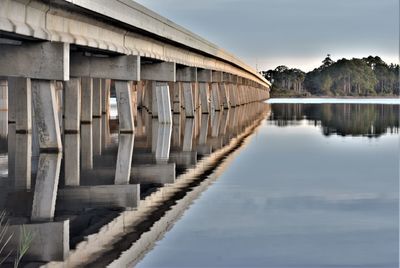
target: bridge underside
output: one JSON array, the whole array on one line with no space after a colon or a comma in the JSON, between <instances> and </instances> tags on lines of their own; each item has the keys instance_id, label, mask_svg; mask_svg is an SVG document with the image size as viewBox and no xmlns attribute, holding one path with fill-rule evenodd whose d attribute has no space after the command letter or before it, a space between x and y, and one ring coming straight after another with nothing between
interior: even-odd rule
<instances>
[{"instance_id":1,"label":"bridge underside","mask_svg":"<svg viewBox=\"0 0 400 268\"><path fill-rule=\"evenodd\" d=\"M0 110L8 113L8 142L15 151L9 151L9 178L15 178L16 189L34 189L32 195L33 204L30 219L31 229L42 232L49 228L62 233L60 240L54 241L61 250L54 253L60 260L66 256L67 222L52 223L56 206L80 209L81 204L90 203L103 204L106 194L116 204L122 204L126 207L138 206L139 181L132 181L131 174L140 174L144 181L151 181L155 175L163 174L162 183L171 182L175 179L175 166L168 165L168 159L172 157L184 167L193 163L193 118L198 115L220 114L221 111L234 109L252 102L260 102L269 98L269 84L258 74L232 56L195 36L188 44L164 37L171 32L151 32L112 18L66 1L32 1L0 0ZM116 163L116 169L112 171L112 182L107 175L106 185L84 185L80 178L82 169L95 177L102 177L90 172L96 164L96 155L101 155L104 133L96 138L92 133L102 128L100 124L109 124L110 112L110 95L117 100L119 141ZM156 140L159 149L154 151L155 157L153 166L132 165L136 160L133 154L135 127L134 119L140 109L146 111L155 123L161 138ZM185 137L191 137L183 141L181 153L171 151L171 130L182 110L186 118ZM31 186L32 155L38 158L35 187ZM60 173L63 168L64 189L57 198ZM70 201L77 195L85 197L74 203ZM211 149L199 146L198 150L204 152ZM144 152L139 158L145 158L149 153ZM205 139L208 129L199 138ZM185 38L189 33L185 32L180 38ZM81 138L90 141L81 144ZM197 44L190 47L192 41Z\"/></svg>"}]
</instances>

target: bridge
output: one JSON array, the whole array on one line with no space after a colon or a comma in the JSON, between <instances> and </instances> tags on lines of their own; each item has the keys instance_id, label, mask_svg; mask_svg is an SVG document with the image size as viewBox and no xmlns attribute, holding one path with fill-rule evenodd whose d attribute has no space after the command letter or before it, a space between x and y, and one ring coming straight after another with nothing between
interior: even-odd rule
<instances>
[{"instance_id":1,"label":"bridge","mask_svg":"<svg viewBox=\"0 0 400 268\"><path fill-rule=\"evenodd\" d=\"M163 180L170 181L175 175L175 166L168 165L168 159L172 157L185 166L193 162L193 149L192 138L184 141L183 152L170 152L171 132L174 116L184 112L187 128L184 135L191 138L196 115L206 115L237 108L249 103L260 102L269 98L270 83L255 70L231 54L195 34L130 0L0 0L0 111L7 111L8 124L2 128L8 128L8 154L9 178L15 178L15 187L19 189L33 189L32 208L30 216L31 228L39 232L50 229L59 231L65 236L66 221L53 222L56 206L71 206L72 197L90 195L101 204L103 194L112 192L119 196L117 203L128 202L130 206L137 205L137 200L132 197L132 192L138 194L138 187L130 181L132 173L152 181L152 174L170 174ZM113 187L95 187L90 180L85 187L81 186L88 177L80 179L83 173L101 180L101 175L91 170L96 163L96 155L102 155L106 134L102 132L110 115L110 96L115 94L117 104L119 141L116 158L103 156L101 165L107 165L111 161L117 163L112 182ZM158 125L157 129L161 134L155 163L159 166L137 166L133 171L131 163L147 157L145 153L135 160L133 153L133 137L137 127L134 122L139 110L145 110ZM61 171L65 189L56 197ZM208 149L205 143L196 150L204 154ZM31 173L36 174L35 187L31 185ZM79 198L76 208L86 201ZM37 161L37 171L31 160ZM64 243L64 237L54 243ZM202 137L207 138L207 129ZM60 165L63 157L63 171Z\"/></svg>"}]
</instances>

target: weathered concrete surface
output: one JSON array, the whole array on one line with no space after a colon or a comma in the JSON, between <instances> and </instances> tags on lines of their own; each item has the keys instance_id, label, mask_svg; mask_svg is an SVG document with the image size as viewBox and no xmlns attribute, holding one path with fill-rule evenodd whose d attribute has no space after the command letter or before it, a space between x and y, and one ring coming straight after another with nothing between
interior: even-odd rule
<instances>
[{"instance_id":1,"label":"weathered concrete surface","mask_svg":"<svg viewBox=\"0 0 400 268\"><path fill-rule=\"evenodd\" d=\"M57 210L77 211L81 211L88 208L108 207L109 208L119 207L128 208L134 208L138 206L140 199L139 197L140 193L140 185L115 185L93 186L88 186L70 187L59 190L57 198Z\"/></svg>"},{"instance_id":2,"label":"weathered concrete surface","mask_svg":"<svg viewBox=\"0 0 400 268\"><path fill-rule=\"evenodd\" d=\"M19 246L22 227L23 228L34 237L24 258L24 261L39 262L63 261L68 257L70 249L69 240L69 220L64 221L36 223L20 225L10 225L8 230L9 234L14 233L13 238L4 250L3 252L8 252L11 250L15 251Z\"/></svg>"},{"instance_id":3,"label":"weathered concrete surface","mask_svg":"<svg viewBox=\"0 0 400 268\"><path fill-rule=\"evenodd\" d=\"M54 217L55 206L58 186L62 154L41 154L39 160L39 165L36 180L32 209L31 220L34 221L52 221Z\"/></svg>"},{"instance_id":4,"label":"weathered concrete surface","mask_svg":"<svg viewBox=\"0 0 400 268\"><path fill-rule=\"evenodd\" d=\"M69 43L45 42L41 42L39 43L24 43L21 45L14 45L0 44L1 58L0 63L8 63L6 64L0 64L0 74L4 76L25 77L36 79L61 80L69 80ZM5 8L1 5L5 5L7 1L3 1L0 5L0 9Z\"/></svg>"},{"instance_id":5,"label":"weathered concrete surface","mask_svg":"<svg viewBox=\"0 0 400 268\"><path fill-rule=\"evenodd\" d=\"M110 79L132 81L136 81L140 80L140 57L131 55L127 56L114 56L106 57L86 56L81 53L71 53L71 57L70 70L72 77L88 77Z\"/></svg>"},{"instance_id":6,"label":"weathered concrete surface","mask_svg":"<svg viewBox=\"0 0 400 268\"><path fill-rule=\"evenodd\" d=\"M55 87L53 82L42 80L32 80L32 98L35 115L35 121L38 132L40 148L41 150L54 151L61 151L62 149L60 130L59 118L57 112L56 100L55 91Z\"/></svg>"}]
</instances>

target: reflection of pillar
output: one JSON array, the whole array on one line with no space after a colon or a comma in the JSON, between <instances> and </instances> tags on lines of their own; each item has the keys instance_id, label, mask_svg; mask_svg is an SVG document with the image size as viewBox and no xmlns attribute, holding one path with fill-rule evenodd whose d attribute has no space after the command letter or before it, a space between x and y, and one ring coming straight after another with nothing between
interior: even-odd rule
<instances>
[{"instance_id":1,"label":"reflection of pillar","mask_svg":"<svg viewBox=\"0 0 400 268\"><path fill-rule=\"evenodd\" d=\"M130 175L132 160L132 155L134 143L134 125L132 105L131 97L131 83L127 81L116 81L115 84L117 99L117 103L119 123L119 142L115 178L115 184L128 184L130 179Z\"/></svg>"},{"instance_id":2,"label":"reflection of pillar","mask_svg":"<svg viewBox=\"0 0 400 268\"><path fill-rule=\"evenodd\" d=\"M8 81L6 80L0 80L0 137L6 138L8 133Z\"/></svg>"},{"instance_id":3,"label":"reflection of pillar","mask_svg":"<svg viewBox=\"0 0 400 268\"><path fill-rule=\"evenodd\" d=\"M194 111L193 92L192 83L187 82L183 82L182 84L183 90L184 104L185 110L185 114L187 118L194 118Z\"/></svg>"},{"instance_id":4,"label":"reflection of pillar","mask_svg":"<svg viewBox=\"0 0 400 268\"><path fill-rule=\"evenodd\" d=\"M224 110L221 118L220 131L219 135L224 135L226 134L227 126L229 118L229 110Z\"/></svg>"},{"instance_id":5,"label":"reflection of pillar","mask_svg":"<svg viewBox=\"0 0 400 268\"><path fill-rule=\"evenodd\" d=\"M201 105L201 109L202 113L207 114L210 112L209 103L209 87L208 83L199 83L200 99Z\"/></svg>"},{"instance_id":6,"label":"reflection of pillar","mask_svg":"<svg viewBox=\"0 0 400 268\"><path fill-rule=\"evenodd\" d=\"M54 212L57 188L58 186L62 147L60 131L58 118L55 87L53 82L41 80L32 80L32 97L35 115L35 121L38 132L41 154L39 160L39 165L36 180L31 217L32 221L45 221L52 220L54 216Z\"/></svg>"},{"instance_id":7,"label":"reflection of pillar","mask_svg":"<svg viewBox=\"0 0 400 268\"><path fill-rule=\"evenodd\" d=\"M183 150L184 152L188 152L192 151L193 144L194 120L193 118L187 118L185 121L185 128L183 144Z\"/></svg>"},{"instance_id":8,"label":"reflection of pillar","mask_svg":"<svg viewBox=\"0 0 400 268\"><path fill-rule=\"evenodd\" d=\"M174 114L173 116L172 135L172 146L175 147L180 147L181 143L181 124L180 126L181 120L181 115L180 113L178 114Z\"/></svg>"},{"instance_id":9,"label":"reflection of pillar","mask_svg":"<svg viewBox=\"0 0 400 268\"><path fill-rule=\"evenodd\" d=\"M31 218L32 221L49 221L53 220L54 216L55 207L59 176L61 161L62 156L61 153L44 153L40 154L38 171L36 181L34 195Z\"/></svg>"},{"instance_id":10,"label":"reflection of pillar","mask_svg":"<svg viewBox=\"0 0 400 268\"><path fill-rule=\"evenodd\" d=\"M31 189L31 167L32 145L32 133L27 133L23 134L17 133L16 136L15 160L15 189Z\"/></svg>"},{"instance_id":11,"label":"reflection of pillar","mask_svg":"<svg viewBox=\"0 0 400 268\"><path fill-rule=\"evenodd\" d=\"M199 137L199 144L201 144L202 145L207 143L208 128L209 124L209 115L207 114L202 114L201 117L201 125Z\"/></svg>"},{"instance_id":12,"label":"reflection of pillar","mask_svg":"<svg viewBox=\"0 0 400 268\"><path fill-rule=\"evenodd\" d=\"M81 79L81 165L82 169L93 169L93 139L92 132L93 104L92 100L93 96L93 79L85 77Z\"/></svg>"},{"instance_id":13,"label":"reflection of pillar","mask_svg":"<svg viewBox=\"0 0 400 268\"><path fill-rule=\"evenodd\" d=\"M172 124L160 124L158 125L157 138L157 142L155 156L157 164L162 163L167 163L169 159L171 140Z\"/></svg>"},{"instance_id":14,"label":"reflection of pillar","mask_svg":"<svg viewBox=\"0 0 400 268\"><path fill-rule=\"evenodd\" d=\"M80 184L80 139L79 134L80 130L81 96L81 83L80 79L72 78L70 80L64 83L65 90L64 109L64 169L65 185L70 186L76 186Z\"/></svg>"},{"instance_id":15,"label":"reflection of pillar","mask_svg":"<svg viewBox=\"0 0 400 268\"><path fill-rule=\"evenodd\" d=\"M221 112L217 111L218 112L212 113L211 118L211 136L214 137L218 137L219 133L220 124L221 118Z\"/></svg>"}]
</instances>

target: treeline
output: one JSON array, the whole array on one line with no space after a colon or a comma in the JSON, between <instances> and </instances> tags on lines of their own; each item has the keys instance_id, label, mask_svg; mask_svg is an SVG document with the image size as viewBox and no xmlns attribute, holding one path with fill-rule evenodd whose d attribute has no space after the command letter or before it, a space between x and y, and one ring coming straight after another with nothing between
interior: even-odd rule
<instances>
[{"instance_id":1,"label":"treeline","mask_svg":"<svg viewBox=\"0 0 400 268\"><path fill-rule=\"evenodd\" d=\"M279 66L275 69L262 72L262 74L272 83L271 96L306 96L310 95L335 96L361 96L390 95L399 95L400 91L399 76L399 64L387 64L379 57L370 56L365 58L360 59L354 58L350 60L346 59L342 59L335 62L328 55L323 61L321 66L310 72L306 73L298 69L290 69L285 66Z\"/></svg>"}]
</instances>

